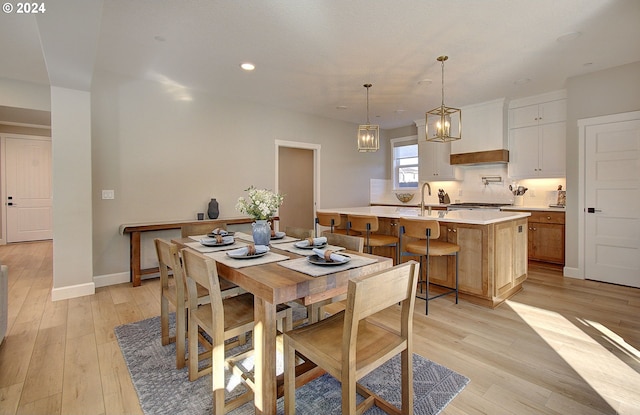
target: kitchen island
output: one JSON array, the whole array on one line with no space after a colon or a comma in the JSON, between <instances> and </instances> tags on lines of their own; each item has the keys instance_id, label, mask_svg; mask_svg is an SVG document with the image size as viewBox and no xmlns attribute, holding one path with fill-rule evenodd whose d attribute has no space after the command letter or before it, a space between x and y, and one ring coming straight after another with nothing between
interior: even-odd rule
<instances>
[{"instance_id":1,"label":"kitchen island","mask_svg":"<svg viewBox=\"0 0 640 415\"><path fill-rule=\"evenodd\" d=\"M379 217L380 226L379 232L399 236L398 222L401 217L420 218L427 220L437 220L440 224L440 240L460 245L458 285L461 298L479 305L494 308L521 290L522 284L527 277L527 245L528 237L527 218L531 213L506 211L482 210L433 211L430 215L420 216L420 208L381 206L366 206L329 209L319 209L320 212L338 212L343 216L346 224L346 216L350 214L371 215ZM432 283L451 287L455 286L455 257L434 257L430 262L430 279ZM380 248L373 253L393 257L392 248ZM412 258L403 256L404 261Z\"/></svg>"}]
</instances>

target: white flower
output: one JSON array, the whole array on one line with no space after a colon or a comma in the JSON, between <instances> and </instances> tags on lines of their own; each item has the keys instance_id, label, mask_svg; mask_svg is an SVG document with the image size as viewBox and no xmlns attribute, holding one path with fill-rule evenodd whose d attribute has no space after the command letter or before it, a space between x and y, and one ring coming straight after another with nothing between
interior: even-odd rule
<instances>
[{"instance_id":1,"label":"white flower","mask_svg":"<svg viewBox=\"0 0 640 415\"><path fill-rule=\"evenodd\" d=\"M248 199L240 197L236 205L236 208L239 212L247 214L256 220L266 220L270 219L276 214L277 210L282 204L284 199L284 195L277 194L267 189L256 189L253 185L246 189L248 193Z\"/></svg>"}]
</instances>

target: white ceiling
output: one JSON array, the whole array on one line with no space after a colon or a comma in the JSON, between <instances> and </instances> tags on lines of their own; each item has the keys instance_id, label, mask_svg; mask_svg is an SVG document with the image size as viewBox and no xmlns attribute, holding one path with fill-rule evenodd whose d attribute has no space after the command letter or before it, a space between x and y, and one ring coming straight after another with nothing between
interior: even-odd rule
<instances>
[{"instance_id":1,"label":"white ceiling","mask_svg":"<svg viewBox=\"0 0 640 415\"><path fill-rule=\"evenodd\" d=\"M450 56L445 65L445 105L458 107L503 97L511 99L564 88L567 78L640 60L640 0L350 0L214 0L116 0L100 1L60 0L46 3L47 11L39 15L0 14L0 77L88 90L93 71L107 71L130 77L154 80L168 84L178 99L189 99L191 89L210 91L214 95L255 102L356 123L366 122L366 91L362 84L370 82L370 120L385 129L409 125L440 103L441 71L438 55ZM250 60L258 67L251 74L240 70L239 63ZM581 35L572 40L559 41L560 36L576 32Z\"/></svg>"}]
</instances>

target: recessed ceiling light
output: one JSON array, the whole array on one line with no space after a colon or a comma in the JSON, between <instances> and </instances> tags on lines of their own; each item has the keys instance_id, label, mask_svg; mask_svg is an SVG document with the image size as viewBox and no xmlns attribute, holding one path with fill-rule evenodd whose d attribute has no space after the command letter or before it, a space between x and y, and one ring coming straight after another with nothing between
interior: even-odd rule
<instances>
[{"instance_id":1,"label":"recessed ceiling light","mask_svg":"<svg viewBox=\"0 0 640 415\"><path fill-rule=\"evenodd\" d=\"M432 80L430 79L425 79L418 81L418 84L421 85L428 85L432 83Z\"/></svg>"},{"instance_id":2,"label":"recessed ceiling light","mask_svg":"<svg viewBox=\"0 0 640 415\"><path fill-rule=\"evenodd\" d=\"M581 36L581 32L569 32L558 37L557 40L559 42L565 42L573 40Z\"/></svg>"},{"instance_id":3,"label":"recessed ceiling light","mask_svg":"<svg viewBox=\"0 0 640 415\"><path fill-rule=\"evenodd\" d=\"M402 113L406 111L405 109L399 109L395 110L395 113Z\"/></svg>"},{"instance_id":4,"label":"recessed ceiling light","mask_svg":"<svg viewBox=\"0 0 640 415\"><path fill-rule=\"evenodd\" d=\"M522 85L530 82L532 80L528 78L522 78L515 81L514 80L514 84L518 85Z\"/></svg>"},{"instance_id":5,"label":"recessed ceiling light","mask_svg":"<svg viewBox=\"0 0 640 415\"><path fill-rule=\"evenodd\" d=\"M593 62L585 62L587 63L583 63L583 67L587 67L593 65Z\"/></svg>"},{"instance_id":6,"label":"recessed ceiling light","mask_svg":"<svg viewBox=\"0 0 640 415\"><path fill-rule=\"evenodd\" d=\"M154 39L159 42L163 42L167 40L162 36L158 35L153 37L155 38Z\"/></svg>"},{"instance_id":7,"label":"recessed ceiling light","mask_svg":"<svg viewBox=\"0 0 640 415\"><path fill-rule=\"evenodd\" d=\"M341 110L346 110L348 107L344 105L340 105L336 107L336 109Z\"/></svg>"},{"instance_id":8,"label":"recessed ceiling light","mask_svg":"<svg viewBox=\"0 0 640 415\"><path fill-rule=\"evenodd\" d=\"M240 66L243 70L248 71L252 71L255 69L255 65L251 63L247 62L240 64Z\"/></svg>"}]
</instances>

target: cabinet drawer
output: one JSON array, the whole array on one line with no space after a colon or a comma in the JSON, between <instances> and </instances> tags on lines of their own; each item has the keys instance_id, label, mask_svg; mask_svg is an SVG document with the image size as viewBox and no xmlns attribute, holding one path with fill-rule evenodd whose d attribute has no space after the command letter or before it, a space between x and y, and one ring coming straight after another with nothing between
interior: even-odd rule
<instances>
[{"instance_id":1,"label":"cabinet drawer","mask_svg":"<svg viewBox=\"0 0 640 415\"><path fill-rule=\"evenodd\" d=\"M535 211L531 211L531 215L529 218L529 222L547 223L564 224L565 222L565 212L549 212Z\"/></svg>"}]
</instances>

